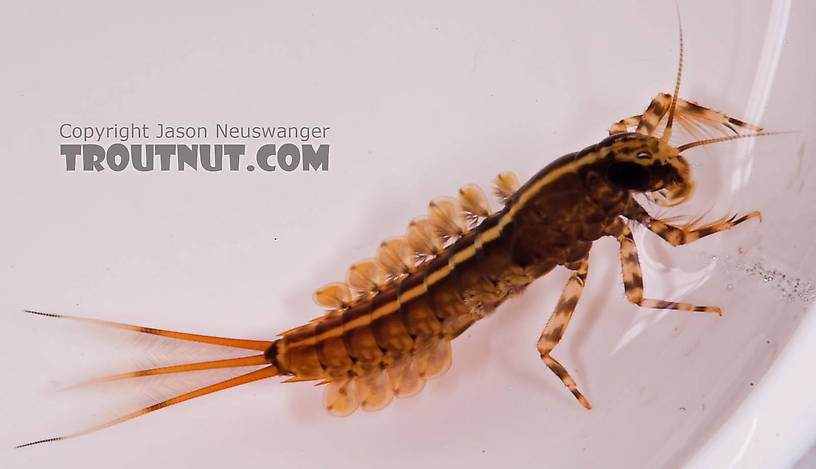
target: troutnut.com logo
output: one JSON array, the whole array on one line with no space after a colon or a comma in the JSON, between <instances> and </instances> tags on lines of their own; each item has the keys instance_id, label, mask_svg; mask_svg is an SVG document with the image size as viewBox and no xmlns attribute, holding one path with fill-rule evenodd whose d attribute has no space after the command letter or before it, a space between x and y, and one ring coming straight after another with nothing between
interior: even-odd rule
<instances>
[{"instance_id":1,"label":"troutnut.com logo","mask_svg":"<svg viewBox=\"0 0 816 469\"><path fill-rule=\"evenodd\" d=\"M108 169L115 171L133 170L138 171L242 171L328 171L330 145L326 142L330 126L236 126L222 123L211 126L172 126L162 123L154 125L138 124L103 126L87 126L64 123L59 126L59 136L69 142L60 144L60 154L64 158L66 170L99 172ZM254 142L249 148L246 144L233 142L249 140Z\"/></svg>"}]
</instances>

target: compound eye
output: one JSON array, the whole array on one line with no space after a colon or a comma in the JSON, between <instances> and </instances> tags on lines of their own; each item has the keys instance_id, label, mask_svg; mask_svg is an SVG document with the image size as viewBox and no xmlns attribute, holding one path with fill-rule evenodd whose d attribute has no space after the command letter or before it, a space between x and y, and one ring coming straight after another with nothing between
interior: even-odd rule
<instances>
[{"instance_id":1,"label":"compound eye","mask_svg":"<svg viewBox=\"0 0 816 469\"><path fill-rule=\"evenodd\" d=\"M652 154L648 152L643 151L638 153L637 153L636 157L643 160L652 158Z\"/></svg>"}]
</instances>

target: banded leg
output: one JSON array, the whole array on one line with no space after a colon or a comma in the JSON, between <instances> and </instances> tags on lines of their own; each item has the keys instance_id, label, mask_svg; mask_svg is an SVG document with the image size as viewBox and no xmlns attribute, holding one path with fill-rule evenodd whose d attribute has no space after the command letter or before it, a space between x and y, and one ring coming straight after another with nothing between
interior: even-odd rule
<instances>
[{"instance_id":1,"label":"banded leg","mask_svg":"<svg viewBox=\"0 0 816 469\"><path fill-rule=\"evenodd\" d=\"M538 341L537 348L543 361L562 381L565 385L585 408L591 409L591 405L578 389L576 383L563 366L550 355L554 347L559 343L572 316L585 283L588 267L587 257L567 266L574 271L564 288L561 296Z\"/></svg>"},{"instance_id":2,"label":"banded leg","mask_svg":"<svg viewBox=\"0 0 816 469\"><path fill-rule=\"evenodd\" d=\"M721 131L729 131L739 135L738 128L754 132L762 131L761 128L744 122L717 111L683 99L678 99L675 116L679 124L692 133L699 124L714 128ZM641 115L629 117L613 124L609 129L609 134L613 134L626 132L629 128L636 127L636 132L647 135L654 135L660 123L667 114L670 106L672 95L665 93L659 93L650 103L645 112Z\"/></svg>"},{"instance_id":3,"label":"banded leg","mask_svg":"<svg viewBox=\"0 0 816 469\"><path fill-rule=\"evenodd\" d=\"M612 124L609 129L609 135L611 135L628 132L629 128L637 126L641 119L642 115L638 115L623 119L619 121Z\"/></svg>"},{"instance_id":4,"label":"banded leg","mask_svg":"<svg viewBox=\"0 0 816 469\"><path fill-rule=\"evenodd\" d=\"M631 302L642 307L658 309L667 309L704 312L714 312L721 316L722 312L719 307L707 306L698 306L684 303L662 300L643 298L643 279L636 246L631 231L622 221L619 226L617 237L620 247L620 256L624 288L627 299Z\"/></svg>"},{"instance_id":5,"label":"banded leg","mask_svg":"<svg viewBox=\"0 0 816 469\"><path fill-rule=\"evenodd\" d=\"M660 93L652 100L646 110L641 117L637 125L636 132L647 135L653 135L663 117L669 110L671 103L672 95L664 93ZM680 114L679 110L680 106L680 101L678 98L676 114Z\"/></svg>"},{"instance_id":6,"label":"banded leg","mask_svg":"<svg viewBox=\"0 0 816 469\"><path fill-rule=\"evenodd\" d=\"M728 215L714 222L697 227L697 219L682 227L672 225L664 221L652 218L644 208L638 204L633 202L627 209L625 216L640 223L672 245L677 246L686 244L712 234L730 229L743 222L753 218L761 218L761 213L757 210L741 216L735 215Z\"/></svg>"}]
</instances>

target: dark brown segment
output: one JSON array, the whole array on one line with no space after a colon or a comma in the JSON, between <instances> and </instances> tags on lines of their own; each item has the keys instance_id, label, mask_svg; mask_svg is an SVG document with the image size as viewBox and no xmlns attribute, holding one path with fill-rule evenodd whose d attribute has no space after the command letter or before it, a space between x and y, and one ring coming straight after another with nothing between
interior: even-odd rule
<instances>
[{"instance_id":1,"label":"dark brown segment","mask_svg":"<svg viewBox=\"0 0 816 469\"><path fill-rule=\"evenodd\" d=\"M316 346L318 356L328 376L337 377L347 375L351 369L353 363L346 346L345 339L341 336L326 339L320 342Z\"/></svg>"},{"instance_id":2,"label":"dark brown segment","mask_svg":"<svg viewBox=\"0 0 816 469\"><path fill-rule=\"evenodd\" d=\"M458 318L462 316L471 316L472 312L471 308L467 305L461 297L457 282L453 275L447 275L444 280L430 286L428 294L430 301L435 309L435 316L442 321L444 333L449 334L455 332L447 327L451 322L451 318ZM458 325L454 329L459 330ZM453 322L458 323L461 321L454 321Z\"/></svg>"},{"instance_id":3,"label":"dark brown segment","mask_svg":"<svg viewBox=\"0 0 816 469\"><path fill-rule=\"evenodd\" d=\"M348 349L355 362L365 368L371 368L380 364L384 354L378 345L370 325L353 329L347 332L345 338Z\"/></svg>"},{"instance_id":4,"label":"dark brown segment","mask_svg":"<svg viewBox=\"0 0 816 469\"><path fill-rule=\"evenodd\" d=\"M462 292L462 299L469 309L467 316L471 320L464 319L457 323L449 321L444 325L451 337L456 337L469 327L475 319L485 316L495 310L496 306L507 297L506 291L484 273L485 254L483 249L479 249L468 261L457 267L458 277L458 291ZM506 253L505 258L510 257Z\"/></svg>"},{"instance_id":5,"label":"dark brown segment","mask_svg":"<svg viewBox=\"0 0 816 469\"><path fill-rule=\"evenodd\" d=\"M483 258L483 251L479 250L475 255L463 263L457 266L457 289L461 292L470 292L468 291L483 289L489 280L483 273L480 263L480 259Z\"/></svg>"},{"instance_id":6,"label":"dark brown segment","mask_svg":"<svg viewBox=\"0 0 816 469\"><path fill-rule=\"evenodd\" d=\"M478 263L477 265L482 276L493 284L498 284L504 272L516 265L512 260L513 252L512 227L508 227L502 234L502 237L494 242L482 247L481 254L478 258Z\"/></svg>"},{"instance_id":7,"label":"dark brown segment","mask_svg":"<svg viewBox=\"0 0 816 469\"><path fill-rule=\"evenodd\" d=\"M403 323L401 314L390 314L375 321L372 325L375 338L379 347L397 355L408 352L412 349L414 341Z\"/></svg>"},{"instance_id":8,"label":"dark brown segment","mask_svg":"<svg viewBox=\"0 0 816 469\"><path fill-rule=\"evenodd\" d=\"M315 337L329 335L324 339L320 340L316 340L314 345L317 351L320 360L324 368L329 369L344 367L346 363L350 361L349 353L342 338L342 329L344 324L343 317L343 313L329 315L323 319L315 322L313 333ZM334 370L333 375L340 370Z\"/></svg>"},{"instance_id":9,"label":"dark brown segment","mask_svg":"<svg viewBox=\"0 0 816 469\"><path fill-rule=\"evenodd\" d=\"M435 314L426 294L421 295L401 305L402 318L408 332L414 337L419 337L439 334L442 328L441 324Z\"/></svg>"},{"instance_id":10,"label":"dark brown segment","mask_svg":"<svg viewBox=\"0 0 816 469\"><path fill-rule=\"evenodd\" d=\"M325 377L325 372L315 346L311 345L306 345L290 349L286 351L286 362L282 363L297 379L320 379Z\"/></svg>"}]
</instances>

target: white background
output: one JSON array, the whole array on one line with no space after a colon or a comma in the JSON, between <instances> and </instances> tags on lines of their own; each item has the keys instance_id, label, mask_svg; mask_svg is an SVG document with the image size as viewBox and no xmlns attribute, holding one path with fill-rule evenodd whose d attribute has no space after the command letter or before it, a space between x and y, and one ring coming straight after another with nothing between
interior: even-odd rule
<instances>
[{"instance_id":1,"label":"white background","mask_svg":"<svg viewBox=\"0 0 816 469\"><path fill-rule=\"evenodd\" d=\"M458 7L425 1L387 7L374 3L266 4L262 7L78 4L30 4L5 8L0 35L3 161L0 296L3 328L0 457L5 467L222 467L226 464L286 467L414 467L452 463L473 466L653 466L681 464L707 440L760 380L803 316L812 275L813 182L814 64L810 59L814 4L794 1L780 37L772 2L681 1L686 40L686 65L681 95L776 130L806 130L799 134L692 151L700 191L682 215L761 209L765 219L684 248L671 249L647 233L638 233L648 295L724 307L724 318L636 309L623 298L615 242L602 239L593 251L587 289L565 339L553 354L570 369L595 408L585 412L540 361L534 345L567 276L557 270L455 341L453 369L412 399L396 401L383 411L338 420L321 411L321 391L306 383L283 385L273 379L199 399L82 438L16 451L13 444L77 430L216 375L62 392L58 388L103 372L218 355L218 348L192 348L114 334L20 313L28 307L198 333L265 339L320 314L309 298L315 286L343 278L346 265L373 254L380 240L400 233L434 196L452 195L462 183L488 184L496 172L510 170L525 179L554 158L602 139L610 122L642 111L657 91L671 91L677 59L677 21L673 2L516 2ZM96 125L163 122L178 125L330 125L331 165L328 173L66 172L59 151L59 124ZM787 461L797 457L781 435L768 451Z\"/></svg>"}]
</instances>

